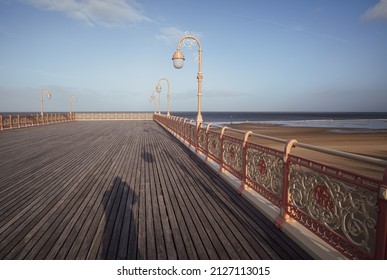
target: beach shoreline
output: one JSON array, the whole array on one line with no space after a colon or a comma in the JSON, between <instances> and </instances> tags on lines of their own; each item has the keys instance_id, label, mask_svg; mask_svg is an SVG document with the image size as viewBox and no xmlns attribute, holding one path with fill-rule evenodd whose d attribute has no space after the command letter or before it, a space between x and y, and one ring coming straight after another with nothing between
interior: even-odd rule
<instances>
[{"instance_id":1,"label":"beach shoreline","mask_svg":"<svg viewBox=\"0 0 387 280\"><path fill-rule=\"evenodd\" d=\"M231 128L243 131L251 131L257 134L269 136L286 140L294 139L299 142L321 147L370 157L385 160L387 160L387 132L370 130L368 134L355 129L341 128L337 133L336 128L308 127L295 127L278 125L250 123L246 123L230 124L226 126ZM293 149L292 153L298 156L317 161L352 172L378 179L383 179L383 167L377 166L373 166L359 162L331 156L316 152L302 149L297 147ZM257 137L253 137L251 141L267 146L282 150L285 145Z\"/></svg>"}]
</instances>

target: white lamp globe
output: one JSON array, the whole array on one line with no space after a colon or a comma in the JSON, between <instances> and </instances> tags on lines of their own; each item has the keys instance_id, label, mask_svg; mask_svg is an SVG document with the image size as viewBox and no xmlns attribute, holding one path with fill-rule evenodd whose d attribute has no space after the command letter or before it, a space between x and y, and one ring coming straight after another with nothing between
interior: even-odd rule
<instances>
[{"instance_id":1,"label":"white lamp globe","mask_svg":"<svg viewBox=\"0 0 387 280\"><path fill-rule=\"evenodd\" d=\"M175 50L177 51L174 53L172 58L174 67L177 69L181 69L183 67L185 58L184 57L183 53L179 50Z\"/></svg>"},{"instance_id":2,"label":"white lamp globe","mask_svg":"<svg viewBox=\"0 0 387 280\"><path fill-rule=\"evenodd\" d=\"M173 62L174 67L177 69L181 69L183 67L184 63L184 59L174 59Z\"/></svg>"}]
</instances>

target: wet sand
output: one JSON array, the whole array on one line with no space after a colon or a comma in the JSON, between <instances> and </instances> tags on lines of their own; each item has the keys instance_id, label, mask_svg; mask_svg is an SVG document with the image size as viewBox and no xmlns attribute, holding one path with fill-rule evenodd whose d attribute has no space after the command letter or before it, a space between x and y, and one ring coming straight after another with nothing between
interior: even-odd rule
<instances>
[{"instance_id":1,"label":"wet sand","mask_svg":"<svg viewBox=\"0 0 387 280\"><path fill-rule=\"evenodd\" d=\"M295 139L299 142L336 150L348 152L372 157L380 159L387 160L387 131L380 131L372 133L367 133L363 131L348 129L341 129L338 133L336 128L316 128L294 127L246 123L234 124L227 126L235 129L247 131L251 130L255 133L266 135L287 140L291 139ZM358 173L378 179L382 179L383 175L383 168L346 159L339 158L308 150L296 147L292 152L297 155L320 162L326 163L332 166L338 167L348 171ZM274 142L254 137L250 140L261 144L283 150L284 145Z\"/></svg>"}]
</instances>

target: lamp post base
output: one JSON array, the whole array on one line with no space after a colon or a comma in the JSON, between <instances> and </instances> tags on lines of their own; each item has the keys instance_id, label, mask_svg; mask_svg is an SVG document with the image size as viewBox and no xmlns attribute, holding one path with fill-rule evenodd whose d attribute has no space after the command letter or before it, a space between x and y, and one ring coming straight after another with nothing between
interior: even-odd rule
<instances>
[{"instance_id":1,"label":"lamp post base","mask_svg":"<svg viewBox=\"0 0 387 280\"><path fill-rule=\"evenodd\" d=\"M197 116L196 126L199 127L199 126L203 121L202 115L201 114Z\"/></svg>"}]
</instances>

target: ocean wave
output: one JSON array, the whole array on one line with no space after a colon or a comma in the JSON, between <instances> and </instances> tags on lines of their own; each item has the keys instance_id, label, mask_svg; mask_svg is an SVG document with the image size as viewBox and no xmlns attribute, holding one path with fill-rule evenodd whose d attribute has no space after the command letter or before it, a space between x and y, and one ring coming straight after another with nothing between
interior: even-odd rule
<instances>
[{"instance_id":1,"label":"ocean wave","mask_svg":"<svg viewBox=\"0 0 387 280\"><path fill-rule=\"evenodd\" d=\"M346 120L324 119L320 120L285 120L263 121L254 121L254 123L267 124L286 126L297 127L311 127L332 128L341 128L356 129L379 130L387 130L387 119L362 119Z\"/></svg>"}]
</instances>

